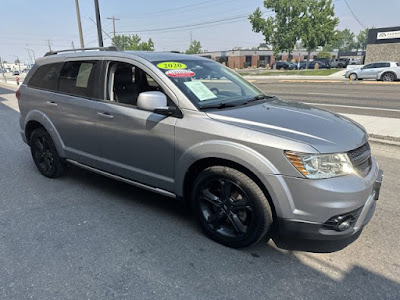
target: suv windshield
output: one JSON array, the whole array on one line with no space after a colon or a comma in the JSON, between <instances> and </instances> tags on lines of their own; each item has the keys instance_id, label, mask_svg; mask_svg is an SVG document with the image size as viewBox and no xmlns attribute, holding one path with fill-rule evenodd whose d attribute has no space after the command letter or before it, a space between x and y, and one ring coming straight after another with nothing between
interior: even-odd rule
<instances>
[{"instance_id":1,"label":"suv windshield","mask_svg":"<svg viewBox=\"0 0 400 300\"><path fill-rule=\"evenodd\" d=\"M264 93L243 79L234 72L219 63L209 60L188 59L190 60L168 61L161 61L153 62L194 104L197 107L201 109L210 108L223 108L246 104L252 101L257 101L267 98Z\"/></svg>"}]
</instances>

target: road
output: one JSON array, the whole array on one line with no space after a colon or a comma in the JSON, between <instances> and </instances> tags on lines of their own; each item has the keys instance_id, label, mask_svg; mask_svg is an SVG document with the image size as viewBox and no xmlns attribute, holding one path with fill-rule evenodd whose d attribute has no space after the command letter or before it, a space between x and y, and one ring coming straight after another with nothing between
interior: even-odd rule
<instances>
[{"instance_id":1,"label":"road","mask_svg":"<svg viewBox=\"0 0 400 300\"><path fill-rule=\"evenodd\" d=\"M15 99L12 91L0 87L0 151L1 155L0 174L0 299L213 299L374 299L398 299L400 294L400 241L398 237L400 208L398 199L400 148L373 144L373 151L385 173L384 185L375 216L359 237L342 242L315 242L277 237L243 250L234 250L215 243L204 236L190 214L178 202L71 166L64 177L52 180L40 175L31 159L29 149L20 139Z\"/></svg>"},{"instance_id":2,"label":"road","mask_svg":"<svg viewBox=\"0 0 400 300\"><path fill-rule=\"evenodd\" d=\"M312 104L335 112L353 114L395 118L400 118L400 83L398 82L387 84L371 81L348 83L350 82L327 82L322 80L322 82L313 81L283 80L272 80L254 81L253 83L270 95L275 95L282 99L289 100L299 101Z\"/></svg>"}]
</instances>

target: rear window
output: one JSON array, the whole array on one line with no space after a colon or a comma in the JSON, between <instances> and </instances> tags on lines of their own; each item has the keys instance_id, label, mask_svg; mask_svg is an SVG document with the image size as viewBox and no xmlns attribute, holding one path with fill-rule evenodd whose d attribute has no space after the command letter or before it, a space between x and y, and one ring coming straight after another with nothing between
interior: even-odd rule
<instances>
[{"instance_id":1,"label":"rear window","mask_svg":"<svg viewBox=\"0 0 400 300\"><path fill-rule=\"evenodd\" d=\"M89 98L95 98L96 84L97 80L95 80L94 75L98 73L100 62L96 61L76 61L72 62L66 62L63 67L60 74L58 91L72 95L79 96Z\"/></svg>"},{"instance_id":2,"label":"rear window","mask_svg":"<svg viewBox=\"0 0 400 300\"><path fill-rule=\"evenodd\" d=\"M52 63L54 64L49 64L41 66L37 69L28 83L28 86L43 89L52 91L56 91L57 89L58 81L60 72L62 65L62 63Z\"/></svg>"},{"instance_id":3,"label":"rear window","mask_svg":"<svg viewBox=\"0 0 400 300\"><path fill-rule=\"evenodd\" d=\"M395 64L400 67L400 62L399 62L397 63Z\"/></svg>"}]
</instances>

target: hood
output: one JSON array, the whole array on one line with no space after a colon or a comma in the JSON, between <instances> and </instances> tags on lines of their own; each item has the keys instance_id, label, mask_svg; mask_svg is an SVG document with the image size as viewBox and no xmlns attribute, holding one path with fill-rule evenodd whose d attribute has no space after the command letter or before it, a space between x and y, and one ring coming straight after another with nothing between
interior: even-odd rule
<instances>
[{"instance_id":1,"label":"hood","mask_svg":"<svg viewBox=\"0 0 400 300\"><path fill-rule=\"evenodd\" d=\"M365 129L357 123L347 118L316 107L297 102L279 100L275 98L264 103L237 107L231 109L217 110L206 113L213 120L258 131L308 144L321 153L327 153L344 152L358 148L367 142L367 135Z\"/></svg>"}]
</instances>

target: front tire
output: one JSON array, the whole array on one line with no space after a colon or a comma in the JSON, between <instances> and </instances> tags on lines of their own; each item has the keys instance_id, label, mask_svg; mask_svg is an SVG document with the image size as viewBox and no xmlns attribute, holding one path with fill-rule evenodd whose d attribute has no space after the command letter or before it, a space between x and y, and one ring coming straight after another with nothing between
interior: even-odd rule
<instances>
[{"instance_id":1,"label":"front tire","mask_svg":"<svg viewBox=\"0 0 400 300\"><path fill-rule=\"evenodd\" d=\"M50 178L54 178L58 177L62 175L65 169L65 164L59 156L55 146L50 136L47 131L43 128L35 129L31 135L30 140L31 153L36 166L41 173L45 176Z\"/></svg>"},{"instance_id":2,"label":"front tire","mask_svg":"<svg viewBox=\"0 0 400 300\"><path fill-rule=\"evenodd\" d=\"M358 76L357 75L353 73L354 74L350 74L349 79L353 81L357 80L358 78Z\"/></svg>"},{"instance_id":3,"label":"front tire","mask_svg":"<svg viewBox=\"0 0 400 300\"><path fill-rule=\"evenodd\" d=\"M192 200L194 203L195 214L203 230L209 237L217 242L230 247L237 248L247 247L256 243L265 236L270 229L273 222L272 212L267 198L259 186L249 177L245 174L233 168L222 166L213 166L202 171L195 181L192 190Z\"/></svg>"}]
</instances>

